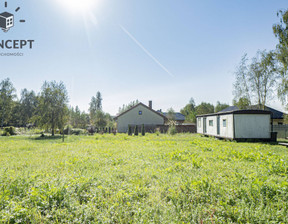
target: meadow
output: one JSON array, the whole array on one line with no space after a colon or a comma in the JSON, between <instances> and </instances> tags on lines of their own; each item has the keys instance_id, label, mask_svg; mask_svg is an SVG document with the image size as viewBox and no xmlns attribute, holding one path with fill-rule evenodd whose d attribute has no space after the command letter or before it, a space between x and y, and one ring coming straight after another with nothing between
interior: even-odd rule
<instances>
[{"instance_id":1,"label":"meadow","mask_svg":"<svg viewBox=\"0 0 288 224\"><path fill-rule=\"evenodd\" d=\"M98 134L93 136L68 136L63 143L61 138L40 138L36 136L20 136L0 137L0 223L288 223L288 159L286 147L264 143L241 143L218 140L189 134L165 135L148 134L136 137L122 134L112 135L102 135Z\"/></svg>"}]
</instances>

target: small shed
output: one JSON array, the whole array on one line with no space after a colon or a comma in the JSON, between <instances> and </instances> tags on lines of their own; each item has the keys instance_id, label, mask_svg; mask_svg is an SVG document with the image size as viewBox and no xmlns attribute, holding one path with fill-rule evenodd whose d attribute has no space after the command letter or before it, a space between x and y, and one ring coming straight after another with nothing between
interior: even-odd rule
<instances>
[{"instance_id":1,"label":"small shed","mask_svg":"<svg viewBox=\"0 0 288 224\"><path fill-rule=\"evenodd\" d=\"M220 138L230 139L237 140L256 139L263 140L271 140L271 126L270 122L271 118L271 112L262 110L237 110L233 111L221 112L197 116L197 133L209 136L214 136Z\"/></svg>"}]
</instances>

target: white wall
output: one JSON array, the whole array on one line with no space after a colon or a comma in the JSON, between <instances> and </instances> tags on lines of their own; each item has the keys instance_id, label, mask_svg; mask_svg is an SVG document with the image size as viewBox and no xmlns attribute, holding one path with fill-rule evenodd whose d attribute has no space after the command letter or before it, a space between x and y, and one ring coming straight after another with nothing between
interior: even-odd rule
<instances>
[{"instance_id":1,"label":"white wall","mask_svg":"<svg viewBox=\"0 0 288 224\"><path fill-rule=\"evenodd\" d=\"M197 133L202 134L203 134L203 117L198 117L196 121L197 122L196 126L197 124Z\"/></svg>"},{"instance_id":2,"label":"white wall","mask_svg":"<svg viewBox=\"0 0 288 224\"><path fill-rule=\"evenodd\" d=\"M220 115L220 135L217 134L217 115L209 116L206 117L206 133L204 133L203 126L203 117L197 117L197 133L204 134L221 137L234 139L235 138L265 138L270 138L271 125L270 124L270 114L233 114L226 114L224 115ZM211 119L213 122L213 126L209 126L209 122ZM223 120L226 120L226 127L223 126ZM199 119L201 120L200 125L199 124ZM235 134L234 131L234 124L235 126Z\"/></svg>"},{"instance_id":3,"label":"white wall","mask_svg":"<svg viewBox=\"0 0 288 224\"><path fill-rule=\"evenodd\" d=\"M217 116L208 116L206 119L206 128L207 132L205 133L215 136L217 135ZM209 121L212 121L213 122L213 126L209 126Z\"/></svg>"},{"instance_id":4,"label":"white wall","mask_svg":"<svg viewBox=\"0 0 288 224\"><path fill-rule=\"evenodd\" d=\"M197 120L197 133L210 135L222 137L227 138L233 138L233 114L226 114L224 115L219 115L220 117L220 133L218 136L217 131L217 115L209 116L206 117L206 133L204 133L203 126L203 117L198 117ZM212 120L213 122L213 126L209 126L209 121ZM226 127L223 127L223 120L226 120ZM200 119L200 123L199 125L199 121Z\"/></svg>"},{"instance_id":5,"label":"white wall","mask_svg":"<svg viewBox=\"0 0 288 224\"><path fill-rule=\"evenodd\" d=\"M148 125L152 125L150 126L157 125L163 125L164 123L164 117L163 117L152 111L142 105L138 105L138 106L118 117L117 122L117 131L120 132L127 132L128 128L128 125L143 125L141 124ZM142 111L142 115L139 115L139 111Z\"/></svg>"},{"instance_id":6,"label":"white wall","mask_svg":"<svg viewBox=\"0 0 288 224\"><path fill-rule=\"evenodd\" d=\"M225 115L221 115L220 118L220 134L219 136L227 138L232 138L230 139L234 138L233 123L233 114L227 114ZM226 127L223 126L223 120L226 120Z\"/></svg>"},{"instance_id":7,"label":"white wall","mask_svg":"<svg viewBox=\"0 0 288 224\"><path fill-rule=\"evenodd\" d=\"M270 119L270 115L268 114L236 114L234 115L235 123L235 138L270 138L271 136L270 132L271 130Z\"/></svg>"}]
</instances>

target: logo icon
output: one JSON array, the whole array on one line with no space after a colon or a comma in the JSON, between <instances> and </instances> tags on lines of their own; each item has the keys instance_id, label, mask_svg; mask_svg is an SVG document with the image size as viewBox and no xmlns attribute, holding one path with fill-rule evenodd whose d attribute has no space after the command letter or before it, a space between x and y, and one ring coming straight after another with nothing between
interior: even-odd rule
<instances>
[{"instance_id":1,"label":"logo icon","mask_svg":"<svg viewBox=\"0 0 288 224\"><path fill-rule=\"evenodd\" d=\"M4 32L8 32L10 28L12 28L14 25L14 15L12 13L6 12L4 12L0 14L0 27ZM18 12L20 9L20 7L17 7L15 10L15 12ZM20 20L18 21L22 23L26 21L24 20ZM7 0L5 3L5 8L7 8Z\"/></svg>"}]
</instances>

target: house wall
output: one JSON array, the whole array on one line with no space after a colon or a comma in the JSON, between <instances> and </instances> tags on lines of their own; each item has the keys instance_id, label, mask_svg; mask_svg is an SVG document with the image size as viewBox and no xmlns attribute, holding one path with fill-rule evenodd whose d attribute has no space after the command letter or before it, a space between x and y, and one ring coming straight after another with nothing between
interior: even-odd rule
<instances>
[{"instance_id":1,"label":"house wall","mask_svg":"<svg viewBox=\"0 0 288 224\"><path fill-rule=\"evenodd\" d=\"M164 118L156 113L141 105L138 105L138 106L118 117L117 122L117 131L121 133L124 133L128 131L128 125L132 125L133 126L138 125L142 125L142 124L151 126L162 125L164 124ZM142 115L139 115L139 111L142 111Z\"/></svg>"},{"instance_id":2,"label":"house wall","mask_svg":"<svg viewBox=\"0 0 288 224\"><path fill-rule=\"evenodd\" d=\"M286 124L287 125L283 124L285 125L273 125L273 132L277 132L277 138L287 138L288 136L288 125Z\"/></svg>"},{"instance_id":3,"label":"house wall","mask_svg":"<svg viewBox=\"0 0 288 224\"><path fill-rule=\"evenodd\" d=\"M267 139L271 137L271 133L270 116L269 114L236 114L234 115L235 123L235 137L236 139L243 138L256 138L260 139L261 138L267 138Z\"/></svg>"},{"instance_id":4,"label":"house wall","mask_svg":"<svg viewBox=\"0 0 288 224\"><path fill-rule=\"evenodd\" d=\"M197 133L202 134L203 134L203 117L199 117L196 119Z\"/></svg>"},{"instance_id":5,"label":"house wall","mask_svg":"<svg viewBox=\"0 0 288 224\"><path fill-rule=\"evenodd\" d=\"M217 116L207 116L206 119L206 133L204 133L203 126L203 117L198 117L197 120L197 133L211 135L226 138L234 138L233 133L233 115L231 114L228 114L224 115L219 115L220 119L220 133L218 136L217 129ZM223 120L226 120L226 127L223 126ZM209 125L209 121L211 121L213 122L213 126L211 126Z\"/></svg>"},{"instance_id":6,"label":"house wall","mask_svg":"<svg viewBox=\"0 0 288 224\"><path fill-rule=\"evenodd\" d=\"M220 118L220 136L222 137L229 138L233 139L234 137L233 122L234 124L233 118L234 120L233 114L228 114L226 115L221 115ZM223 120L226 120L226 127L223 126Z\"/></svg>"},{"instance_id":7,"label":"house wall","mask_svg":"<svg viewBox=\"0 0 288 224\"><path fill-rule=\"evenodd\" d=\"M283 125L284 123L284 119L272 119L273 125Z\"/></svg>"}]
</instances>

